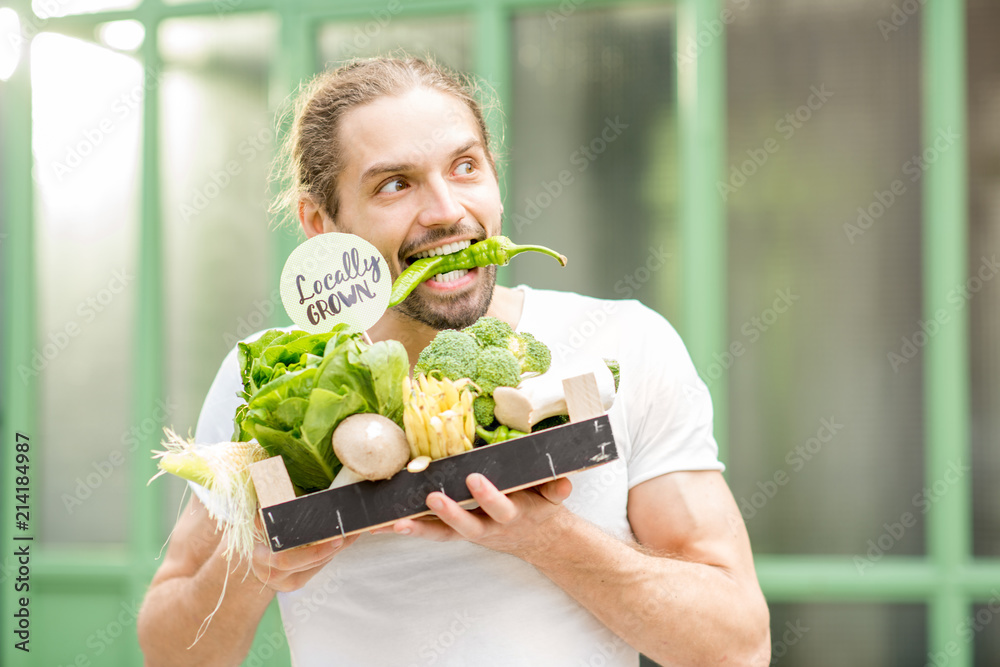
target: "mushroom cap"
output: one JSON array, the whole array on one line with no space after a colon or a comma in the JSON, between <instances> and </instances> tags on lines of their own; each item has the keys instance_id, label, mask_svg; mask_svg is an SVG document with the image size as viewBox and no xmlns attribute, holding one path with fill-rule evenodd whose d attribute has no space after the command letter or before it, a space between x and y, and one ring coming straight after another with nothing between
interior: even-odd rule
<instances>
[{"instance_id":1,"label":"mushroom cap","mask_svg":"<svg viewBox=\"0 0 1000 667\"><path fill-rule=\"evenodd\" d=\"M332 445L335 454L344 465L362 477L369 480L387 479L404 468L410 457L410 448L404 432L395 422L381 415L369 413L359 413L346 418L336 428L332 437Z\"/></svg>"}]
</instances>

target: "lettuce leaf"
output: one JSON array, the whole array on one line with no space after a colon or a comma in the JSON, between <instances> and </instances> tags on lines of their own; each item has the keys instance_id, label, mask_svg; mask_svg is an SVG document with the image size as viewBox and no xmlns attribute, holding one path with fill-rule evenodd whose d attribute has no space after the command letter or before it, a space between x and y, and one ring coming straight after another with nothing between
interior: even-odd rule
<instances>
[{"instance_id":1,"label":"lettuce leaf","mask_svg":"<svg viewBox=\"0 0 1000 667\"><path fill-rule=\"evenodd\" d=\"M327 488L341 465L332 450L331 437L336 426L349 415L365 412L382 414L402 426L402 380L409 372L408 354L399 341L383 341L370 346L357 334L348 334L338 327L327 334L311 334L301 331L268 331L255 341L239 344L238 356L243 386L243 403L236 412L236 436L241 442L255 439L270 455L282 455L292 483L304 493Z\"/></svg>"},{"instance_id":2,"label":"lettuce leaf","mask_svg":"<svg viewBox=\"0 0 1000 667\"><path fill-rule=\"evenodd\" d=\"M409 358L405 348L396 341L379 341L361 353L359 363L368 370L373 380L376 404L378 413L402 425L404 399L401 388L401 378L409 374Z\"/></svg>"}]
</instances>

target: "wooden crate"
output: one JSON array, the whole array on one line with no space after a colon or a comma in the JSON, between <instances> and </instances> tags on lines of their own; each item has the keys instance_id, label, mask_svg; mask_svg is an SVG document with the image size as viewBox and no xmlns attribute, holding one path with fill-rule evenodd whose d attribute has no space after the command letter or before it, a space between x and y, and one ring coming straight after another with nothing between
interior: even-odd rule
<instances>
[{"instance_id":1,"label":"wooden crate","mask_svg":"<svg viewBox=\"0 0 1000 667\"><path fill-rule=\"evenodd\" d=\"M425 470L415 473L403 470L387 480L362 482L315 492L296 498L281 458L277 457L254 464L252 474L261 506L260 513L272 553L390 525L397 520L430 514L424 500L430 492L440 491L456 501L467 506L474 503L465 481L469 474L480 472L504 493L511 492L610 462L618 458L610 423L596 394L596 383L591 376L566 380L570 423L516 439L477 448L463 453L432 461Z\"/></svg>"}]
</instances>

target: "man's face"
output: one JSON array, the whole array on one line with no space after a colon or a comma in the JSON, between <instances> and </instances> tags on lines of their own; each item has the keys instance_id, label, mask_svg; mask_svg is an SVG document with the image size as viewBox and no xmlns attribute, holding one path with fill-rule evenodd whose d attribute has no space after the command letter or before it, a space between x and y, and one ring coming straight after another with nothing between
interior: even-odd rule
<instances>
[{"instance_id":1,"label":"man's face","mask_svg":"<svg viewBox=\"0 0 1000 667\"><path fill-rule=\"evenodd\" d=\"M418 87L402 95L384 97L346 113L338 133L344 152L344 168L337 182L338 214L332 226L338 231L357 234L372 243L386 259L394 279L412 262L428 253L441 254L500 233L502 209L497 181L489 162L475 119L464 103L450 95ZM496 266L436 277L423 283L395 310L437 329L466 327L487 312L495 286Z\"/></svg>"}]
</instances>

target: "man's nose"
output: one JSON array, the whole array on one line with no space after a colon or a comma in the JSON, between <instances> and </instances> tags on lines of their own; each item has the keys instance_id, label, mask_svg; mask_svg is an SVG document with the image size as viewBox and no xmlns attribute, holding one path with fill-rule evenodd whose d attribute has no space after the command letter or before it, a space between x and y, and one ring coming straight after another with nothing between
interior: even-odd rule
<instances>
[{"instance_id":1,"label":"man's nose","mask_svg":"<svg viewBox=\"0 0 1000 667\"><path fill-rule=\"evenodd\" d=\"M418 217L418 222L425 226L451 225L460 221L465 216L465 209L457 200L450 184L444 178L439 177L429 180L424 188L422 208Z\"/></svg>"}]
</instances>

